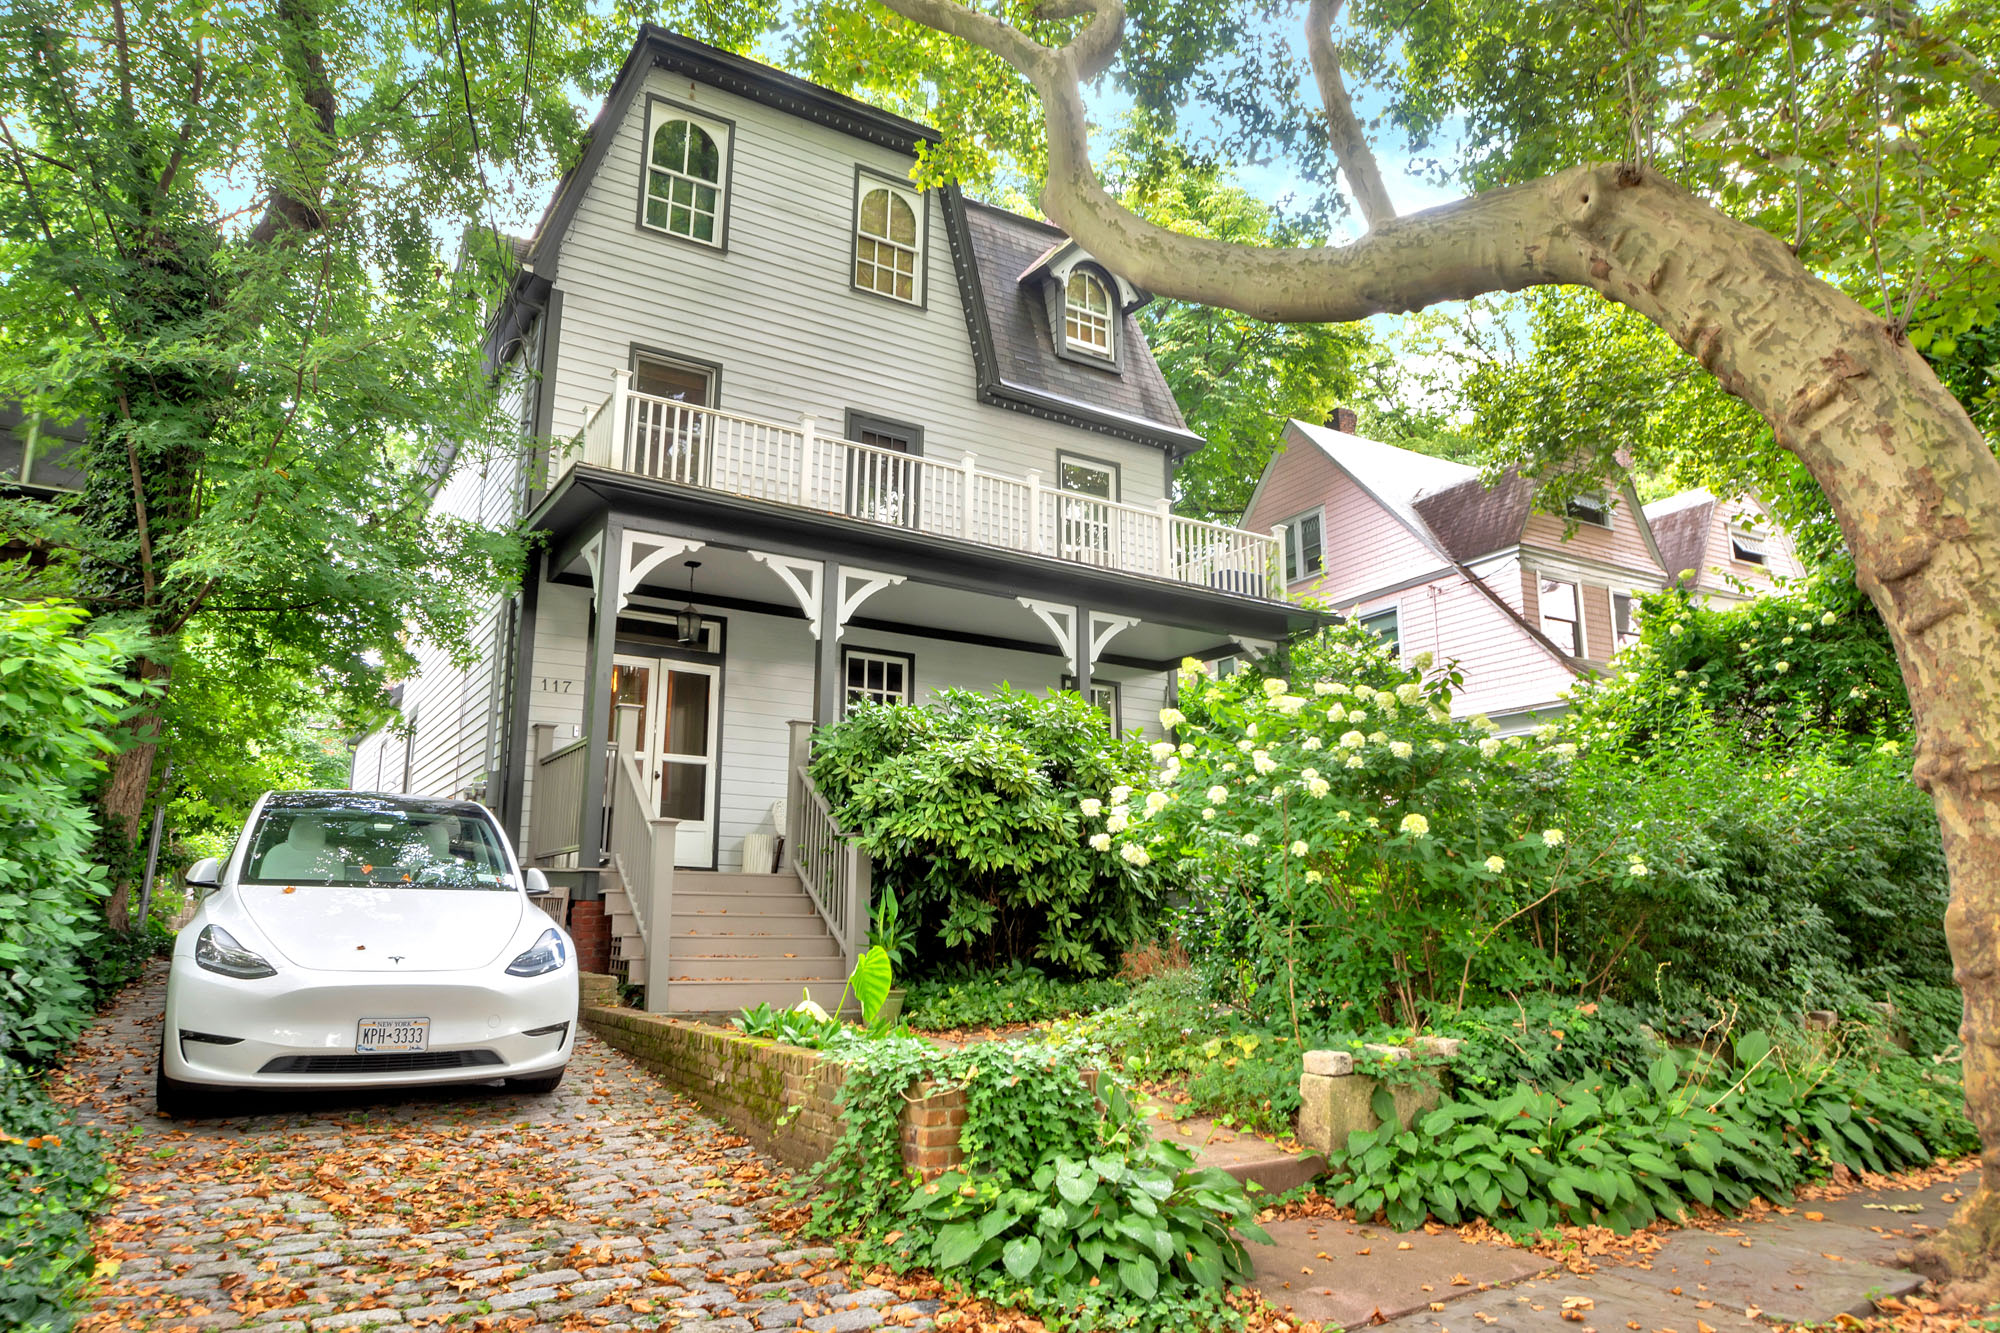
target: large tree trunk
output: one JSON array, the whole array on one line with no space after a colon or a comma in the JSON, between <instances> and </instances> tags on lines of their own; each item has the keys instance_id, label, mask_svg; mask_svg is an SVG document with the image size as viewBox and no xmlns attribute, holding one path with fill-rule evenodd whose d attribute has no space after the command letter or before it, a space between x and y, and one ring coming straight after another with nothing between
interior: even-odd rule
<instances>
[{"instance_id":1,"label":"large tree trunk","mask_svg":"<svg viewBox=\"0 0 2000 1333\"><path fill-rule=\"evenodd\" d=\"M105 907L107 925L120 932L130 929L132 893L136 876L144 873L136 865L138 839L159 746L161 700L156 698L149 710L127 723L130 743L112 758L100 802L107 856L111 866L113 886ZM140 680L164 692L170 672L165 665L144 657L133 667Z\"/></svg>"}]
</instances>

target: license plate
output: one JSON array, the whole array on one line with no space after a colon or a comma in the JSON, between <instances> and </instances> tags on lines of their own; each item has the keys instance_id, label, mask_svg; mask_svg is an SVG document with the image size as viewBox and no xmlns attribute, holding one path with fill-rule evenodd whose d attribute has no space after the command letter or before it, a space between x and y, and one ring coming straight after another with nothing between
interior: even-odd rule
<instances>
[{"instance_id":1,"label":"license plate","mask_svg":"<svg viewBox=\"0 0 2000 1333\"><path fill-rule=\"evenodd\" d=\"M363 1018L358 1025L356 1051L361 1054L396 1052L421 1052L427 1050L430 1019L426 1017L407 1017L403 1018Z\"/></svg>"}]
</instances>

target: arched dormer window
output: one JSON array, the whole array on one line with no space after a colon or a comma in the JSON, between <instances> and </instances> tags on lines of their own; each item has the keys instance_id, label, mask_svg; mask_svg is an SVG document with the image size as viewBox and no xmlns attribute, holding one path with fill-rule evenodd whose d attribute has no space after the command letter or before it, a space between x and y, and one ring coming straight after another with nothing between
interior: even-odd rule
<instances>
[{"instance_id":1,"label":"arched dormer window","mask_svg":"<svg viewBox=\"0 0 2000 1333\"><path fill-rule=\"evenodd\" d=\"M665 103L653 104L645 186L644 219L646 226L709 245L720 246L725 192L728 127L694 118Z\"/></svg>"},{"instance_id":2,"label":"arched dormer window","mask_svg":"<svg viewBox=\"0 0 2000 1333\"><path fill-rule=\"evenodd\" d=\"M1109 359L1114 356L1113 335L1113 304L1104 283L1094 274L1082 268L1072 269L1065 285L1064 310L1064 336L1068 349Z\"/></svg>"},{"instance_id":3,"label":"arched dormer window","mask_svg":"<svg viewBox=\"0 0 2000 1333\"><path fill-rule=\"evenodd\" d=\"M908 190L863 179L858 188L854 279L856 287L914 304L920 300L919 276L922 256L921 197Z\"/></svg>"}]
</instances>

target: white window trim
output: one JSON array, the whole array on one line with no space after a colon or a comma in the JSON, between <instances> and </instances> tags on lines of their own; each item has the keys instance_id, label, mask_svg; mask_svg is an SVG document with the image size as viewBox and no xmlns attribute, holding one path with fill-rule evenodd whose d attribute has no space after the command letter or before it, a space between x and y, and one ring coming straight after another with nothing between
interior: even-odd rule
<instances>
[{"instance_id":1,"label":"white window trim","mask_svg":"<svg viewBox=\"0 0 2000 1333\"><path fill-rule=\"evenodd\" d=\"M850 254L850 282L857 290L914 306L923 306L927 252L927 199L919 191L857 170ZM864 286L859 282L860 243L864 238L899 250L912 250L911 296L903 297L875 286ZM862 205L866 197L879 189L888 191L892 199L901 198L911 207L916 221L915 246L909 247L887 236L867 233L862 230Z\"/></svg>"},{"instance_id":2,"label":"white window trim","mask_svg":"<svg viewBox=\"0 0 2000 1333\"><path fill-rule=\"evenodd\" d=\"M1093 691L1108 690L1110 694L1110 707L1106 716L1114 739L1122 735L1122 692L1118 681L1098 679L1093 677L1091 685ZM1077 692L1077 681L1075 675L1065 674L1062 678L1061 689Z\"/></svg>"},{"instance_id":3,"label":"white window trim","mask_svg":"<svg viewBox=\"0 0 2000 1333\"><path fill-rule=\"evenodd\" d=\"M1638 590L1622 591L1610 588L1611 608L1611 636L1614 655L1618 652L1640 640L1639 617L1640 610L1639 601L1641 594ZM1617 622L1617 599L1624 597L1629 602L1628 619L1631 628L1627 641L1621 644Z\"/></svg>"},{"instance_id":4,"label":"white window trim","mask_svg":"<svg viewBox=\"0 0 2000 1333\"><path fill-rule=\"evenodd\" d=\"M1119 310L1112 288L1097 274L1084 269L1072 269L1063 279L1063 335L1065 346L1071 351L1108 360L1116 359L1116 328ZM1070 283L1082 279L1095 286L1105 299L1106 313L1100 315L1083 307L1076 308L1082 320L1094 324L1101 321L1104 329L1103 345L1079 340L1070 331L1072 304L1069 298Z\"/></svg>"},{"instance_id":5,"label":"white window trim","mask_svg":"<svg viewBox=\"0 0 2000 1333\"><path fill-rule=\"evenodd\" d=\"M889 651L847 647L841 650L841 708L843 717L854 700L849 696L856 687L849 685L849 663L856 660L895 665L903 670L903 695L897 702L908 704L915 702L915 659L913 654ZM891 701L872 697L874 693L863 686L862 693L870 695L868 702L882 703Z\"/></svg>"},{"instance_id":6,"label":"white window trim","mask_svg":"<svg viewBox=\"0 0 2000 1333\"><path fill-rule=\"evenodd\" d=\"M1565 516L1581 524L1592 526L1608 531L1613 529L1614 515L1608 496L1597 493L1573 496L1565 508ZM1587 517L1569 512L1569 505L1575 505L1595 512L1596 518Z\"/></svg>"},{"instance_id":7,"label":"white window trim","mask_svg":"<svg viewBox=\"0 0 2000 1333\"><path fill-rule=\"evenodd\" d=\"M1058 489L1065 494L1074 495L1090 500L1113 504L1121 503L1122 483L1122 468L1117 464L1061 450L1058 454L1058 463L1056 477ZM1065 484L1064 470L1067 466L1102 473L1110 479L1109 497L1099 497L1087 491L1074 490Z\"/></svg>"},{"instance_id":8,"label":"white window trim","mask_svg":"<svg viewBox=\"0 0 2000 1333\"><path fill-rule=\"evenodd\" d=\"M1304 510L1282 521L1278 524L1286 529L1286 581L1288 587L1323 576L1326 570L1327 528L1324 506ZM1308 518L1318 519L1321 563L1319 570L1305 571L1302 559L1297 562L1300 572L1295 578L1290 571L1296 554L1303 557L1303 544L1298 539L1298 525Z\"/></svg>"},{"instance_id":9,"label":"white window trim","mask_svg":"<svg viewBox=\"0 0 2000 1333\"><path fill-rule=\"evenodd\" d=\"M1739 528L1732 524L1727 531L1731 546L1730 556L1733 563L1750 565L1761 568L1768 568L1771 554L1769 545L1763 538ZM1747 550L1757 558L1748 558L1741 553Z\"/></svg>"},{"instance_id":10,"label":"white window trim","mask_svg":"<svg viewBox=\"0 0 2000 1333\"><path fill-rule=\"evenodd\" d=\"M694 244L720 250L725 248L726 226L730 192L733 140L733 125L707 117L674 103L655 98L649 100L642 149L641 187L639 221L642 228ZM686 179L700 185L713 185L717 193L713 237L706 239L652 223L648 218L649 204L655 200L651 188L654 171L662 171L677 179ZM674 120L684 120L708 133L718 146L718 180L712 183L652 165L652 156L655 134L664 124Z\"/></svg>"},{"instance_id":11,"label":"white window trim","mask_svg":"<svg viewBox=\"0 0 2000 1333\"><path fill-rule=\"evenodd\" d=\"M1559 583L1571 588L1576 614L1575 644L1569 654L1579 659L1588 659L1588 636L1585 603L1582 593L1584 584L1580 581L1536 571L1533 576L1537 579L1537 607L1536 628L1545 637L1554 640L1545 627L1547 618L1542 600L1541 582Z\"/></svg>"}]
</instances>

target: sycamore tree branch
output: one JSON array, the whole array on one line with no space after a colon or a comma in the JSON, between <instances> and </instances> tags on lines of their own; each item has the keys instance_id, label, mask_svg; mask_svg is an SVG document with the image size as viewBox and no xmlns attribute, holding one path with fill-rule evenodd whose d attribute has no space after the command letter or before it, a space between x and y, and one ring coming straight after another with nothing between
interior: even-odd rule
<instances>
[{"instance_id":1,"label":"sycamore tree branch","mask_svg":"<svg viewBox=\"0 0 2000 1333\"><path fill-rule=\"evenodd\" d=\"M1350 101L1340 67L1339 53L1331 34L1345 0L1311 0L1305 27L1308 50L1321 97L1329 142L1370 229L1394 220L1396 216L1377 161Z\"/></svg>"}]
</instances>

